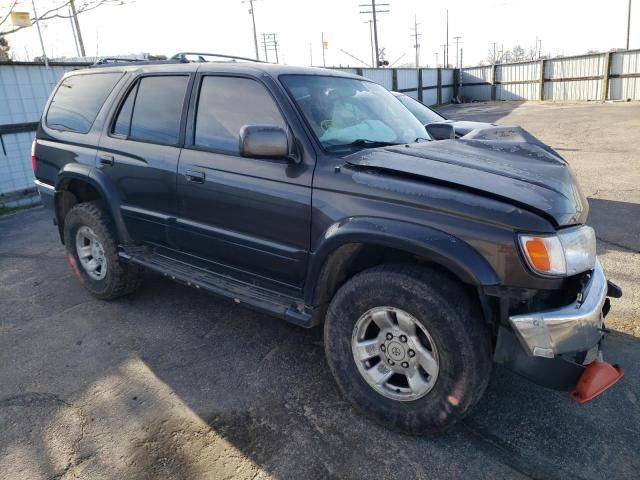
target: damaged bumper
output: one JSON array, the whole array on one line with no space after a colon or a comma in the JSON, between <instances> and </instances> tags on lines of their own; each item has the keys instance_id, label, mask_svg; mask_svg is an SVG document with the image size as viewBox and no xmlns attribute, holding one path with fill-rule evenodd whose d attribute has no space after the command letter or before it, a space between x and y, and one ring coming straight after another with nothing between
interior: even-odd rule
<instances>
[{"instance_id":1,"label":"damaged bumper","mask_svg":"<svg viewBox=\"0 0 640 480\"><path fill-rule=\"evenodd\" d=\"M600 263L597 258L588 283L579 297L574 303L563 307L537 312L510 316L509 321L516 335L527 352L534 357L553 358L557 355L565 353L589 350L600 342L603 335L603 310L607 301L608 283Z\"/></svg>"},{"instance_id":2,"label":"damaged bumper","mask_svg":"<svg viewBox=\"0 0 640 480\"><path fill-rule=\"evenodd\" d=\"M622 378L623 372L621 368L605 363L602 358L601 346L604 335L604 319L609 309L609 297L619 298L622 294L619 287L607 281L600 262L597 258L594 268L589 274L587 283L574 303L562 307L531 313L509 316L510 329L500 326L494 358L497 362L506 364L512 370L541 385L560 390L574 389L572 395L575 400L582 403L591 399Z\"/></svg>"}]
</instances>

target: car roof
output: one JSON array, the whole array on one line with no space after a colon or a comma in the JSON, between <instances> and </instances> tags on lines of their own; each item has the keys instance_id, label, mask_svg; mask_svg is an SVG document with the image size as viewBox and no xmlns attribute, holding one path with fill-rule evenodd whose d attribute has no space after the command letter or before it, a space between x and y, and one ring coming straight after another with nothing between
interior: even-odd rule
<instances>
[{"instance_id":1,"label":"car roof","mask_svg":"<svg viewBox=\"0 0 640 480\"><path fill-rule=\"evenodd\" d=\"M238 62L234 61L212 62L177 62L167 61L155 63L113 63L105 65L97 65L84 69L76 70L71 74L80 74L102 72L177 73L181 72L188 73L192 72L235 73L255 76L268 75L275 78L281 75L313 75L352 78L360 80L367 80L360 76L338 70L315 67L290 66L263 62Z\"/></svg>"}]
</instances>

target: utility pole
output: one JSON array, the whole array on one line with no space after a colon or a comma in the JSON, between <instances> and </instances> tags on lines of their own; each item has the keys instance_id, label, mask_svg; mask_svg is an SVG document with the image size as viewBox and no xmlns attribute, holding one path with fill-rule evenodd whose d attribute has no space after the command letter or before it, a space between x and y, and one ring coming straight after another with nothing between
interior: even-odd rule
<instances>
[{"instance_id":1,"label":"utility pole","mask_svg":"<svg viewBox=\"0 0 640 480\"><path fill-rule=\"evenodd\" d=\"M455 40L456 50L456 61L455 68L460 68L459 65L459 46L460 40L463 38L460 36L454 36L453 39Z\"/></svg>"},{"instance_id":2,"label":"utility pole","mask_svg":"<svg viewBox=\"0 0 640 480\"><path fill-rule=\"evenodd\" d=\"M371 56L371 67L374 68L376 67L375 62L374 48L373 27L372 23L373 24L372 20L368 20L363 23L369 23L370 36Z\"/></svg>"},{"instance_id":3,"label":"utility pole","mask_svg":"<svg viewBox=\"0 0 640 480\"><path fill-rule=\"evenodd\" d=\"M496 58L496 47L497 43L495 42L493 42L489 44L492 45L493 49L492 58L492 63L495 64L497 59Z\"/></svg>"},{"instance_id":4,"label":"utility pole","mask_svg":"<svg viewBox=\"0 0 640 480\"><path fill-rule=\"evenodd\" d=\"M75 26L74 24L73 17L70 7L69 8L69 12L68 10L70 23L71 26L74 40L74 45L76 50L76 54L79 58L81 56L79 48L78 43Z\"/></svg>"},{"instance_id":5,"label":"utility pole","mask_svg":"<svg viewBox=\"0 0 640 480\"><path fill-rule=\"evenodd\" d=\"M253 3L257 0L243 0L242 3L249 3L250 8L249 9L249 13L252 18L253 34L254 40L255 56L256 60L259 60L259 56L258 43L255 19L254 7ZM266 49L265 54L266 56Z\"/></svg>"},{"instance_id":6,"label":"utility pole","mask_svg":"<svg viewBox=\"0 0 640 480\"><path fill-rule=\"evenodd\" d=\"M266 62L270 61L268 60L267 41L267 36L268 34L263 33L261 34L262 38L262 42L264 50L265 60Z\"/></svg>"},{"instance_id":7,"label":"utility pole","mask_svg":"<svg viewBox=\"0 0 640 480\"><path fill-rule=\"evenodd\" d=\"M447 56L446 52L447 46L446 44L442 44L441 47L443 47L443 68L447 68L446 58Z\"/></svg>"},{"instance_id":8,"label":"utility pole","mask_svg":"<svg viewBox=\"0 0 640 480\"><path fill-rule=\"evenodd\" d=\"M626 50L629 50L629 45L630 45L629 41L630 37L631 15L631 0L628 0L627 24L626 37Z\"/></svg>"},{"instance_id":9,"label":"utility pole","mask_svg":"<svg viewBox=\"0 0 640 480\"><path fill-rule=\"evenodd\" d=\"M419 68L419 57L420 47L419 38L422 35L418 33L418 27L417 18L415 14L414 15L414 26L412 27L413 33L412 31L412 36L414 40L415 58L415 64L416 68Z\"/></svg>"},{"instance_id":10,"label":"utility pole","mask_svg":"<svg viewBox=\"0 0 640 480\"><path fill-rule=\"evenodd\" d=\"M321 40L322 44L321 45L322 49L323 67L326 67L325 52L325 47L324 34L325 33L321 32Z\"/></svg>"},{"instance_id":11,"label":"utility pole","mask_svg":"<svg viewBox=\"0 0 640 480\"><path fill-rule=\"evenodd\" d=\"M446 39L445 46L446 44L445 63L445 68L448 68L449 62L449 51L448 46L449 48L449 44L448 25L449 27L448 18L448 8L446 11Z\"/></svg>"},{"instance_id":12,"label":"utility pole","mask_svg":"<svg viewBox=\"0 0 640 480\"><path fill-rule=\"evenodd\" d=\"M436 50L435 55L435 67L438 68L438 53Z\"/></svg>"},{"instance_id":13,"label":"utility pole","mask_svg":"<svg viewBox=\"0 0 640 480\"><path fill-rule=\"evenodd\" d=\"M262 41L265 55L265 59L268 61L268 50L273 50L275 53L276 63L279 63L278 53L278 49L279 43L277 39L277 33L262 33Z\"/></svg>"},{"instance_id":14,"label":"utility pole","mask_svg":"<svg viewBox=\"0 0 640 480\"><path fill-rule=\"evenodd\" d=\"M538 59L540 59L541 55L541 50L542 40L540 39L537 41L539 42L538 51Z\"/></svg>"},{"instance_id":15,"label":"utility pole","mask_svg":"<svg viewBox=\"0 0 640 480\"><path fill-rule=\"evenodd\" d=\"M32 4L34 12L35 21L36 25L42 50L42 54L44 62L46 68L49 68L48 60L47 58L43 40L41 32L39 18L36 9L35 4L35 0L32 0Z\"/></svg>"},{"instance_id":16,"label":"utility pole","mask_svg":"<svg viewBox=\"0 0 640 480\"><path fill-rule=\"evenodd\" d=\"M309 42L309 46L310 62L310 66L313 66L313 57L312 48L312 44L313 43Z\"/></svg>"},{"instance_id":17,"label":"utility pole","mask_svg":"<svg viewBox=\"0 0 640 480\"><path fill-rule=\"evenodd\" d=\"M82 57L86 56L85 51L84 45L81 32L74 0L69 0L69 6L70 6L75 26L75 31L77 35L78 44L80 48L80 52Z\"/></svg>"},{"instance_id":18,"label":"utility pole","mask_svg":"<svg viewBox=\"0 0 640 480\"><path fill-rule=\"evenodd\" d=\"M388 9L384 10L379 10L378 7L387 7L390 5L388 3L376 5L376 0L371 0L371 4L360 4L359 7L368 7L372 10L360 11L361 14L365 14L372 13L373 33L374 37L375 57L375 63L374 68L379 67L379 59L380 53L379 48L377 28L377 14L382 13L386 13L390 11Z\"/></svg>"}]
</instances>

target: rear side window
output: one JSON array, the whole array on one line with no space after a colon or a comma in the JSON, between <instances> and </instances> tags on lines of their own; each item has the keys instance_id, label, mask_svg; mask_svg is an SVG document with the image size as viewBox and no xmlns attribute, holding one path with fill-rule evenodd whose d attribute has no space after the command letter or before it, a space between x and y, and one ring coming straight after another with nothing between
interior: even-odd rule
<instances>
[{"instance_id":1,"label":"rear side window","mask_svg":"<svg viewBox=\"0 0 640 480\"><path fill-rule=\"evenodd\" d=\"M178 140L184 100L188 82L188 76L156 76L142 78L129 93L120 110L113 127L112 133L134 139L153 143L176 144Z\"/></svg>"},{"instance_id":2,"label":"rear side window","mask_svg":"<svg viewBox=\"0 0 640 480\"><path fill-rule=\"evenodd\" d=\"M243 125L271 125L286 128L286 125L277 106L266 88L256 81L244 78L205 76L202 81L197 110L194 141L196 145L207 147L235 154L239 152L239 132Z\"/></svg>"},{"instance_id":3,"label":"rear side window","mask_svg":"<svg viewBox=\"0 0 640 480\"><path fill-rule=\"evenodd\" d=\"M58 88L52 100L46 115L46 122L47 126L54 129L82 133L88 133L99 111L110 92L121 77L123 73L103 73L99 74L87 74L75 75L65 78Z\"/></svg>"}]
</instances>

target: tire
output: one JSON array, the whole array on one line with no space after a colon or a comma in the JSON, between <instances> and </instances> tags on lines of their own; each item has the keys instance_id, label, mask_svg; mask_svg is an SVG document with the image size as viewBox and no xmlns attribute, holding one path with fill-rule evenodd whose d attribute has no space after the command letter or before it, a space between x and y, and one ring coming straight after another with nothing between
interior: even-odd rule
<instances>
[{"instance_id":1,"label":"tire","mask_svg":"<svg viewBox=\"0 0 640 480\"><path fill-rule=\"evenodd\" d=\"M111 218L104 210L99 202L88 202L74 205L64 219L64 241L67 252L67 258L72 268L83 285L94 297L104 300L111 300L128 294L134 291L141 285L143 278L143 272L141 268L121 262L117 250L117 239ZM100 259L104 261L104 270L97 269L91 272L84 267L78 251L80 240L88 240L87 235L98 241L97 257L88 256L91 260ZM92 241L85 242L90 245Z\"/></svg>"},{"instance_id":2,"label":"tire","mask_svg":"<svg viewBox=\"0 0 640 480\"><path fill-rule=\"evenodd\" d=\"M416 435L439 432L463 418L483 395L490 377L492 365L492 347L490 330L484 321L480 308L457 282L438 272L423 268L401 265L382 265L356 275L339 289L329 306L324 329L325 350L327 361L341 391L359 412L385 427L408 434ZM383 319L383 326L390 319L394 331L381 329L376 321L369 322L366 332L373 333L374 340L363 356L367 357L373 352L379 357L357 362L351 342L369 342L359 337L361 328L370 318ZM389 368L414 373L414 377L406 373L394 374L381 386L370 379L389 375ZM413 323L416 335L402 335L402 326ZM405 356L392 358L394 352ZM401 367L393 359L402 360ZM414 382L421 388L413 389Z\"/></svg>"}]
</instances>

